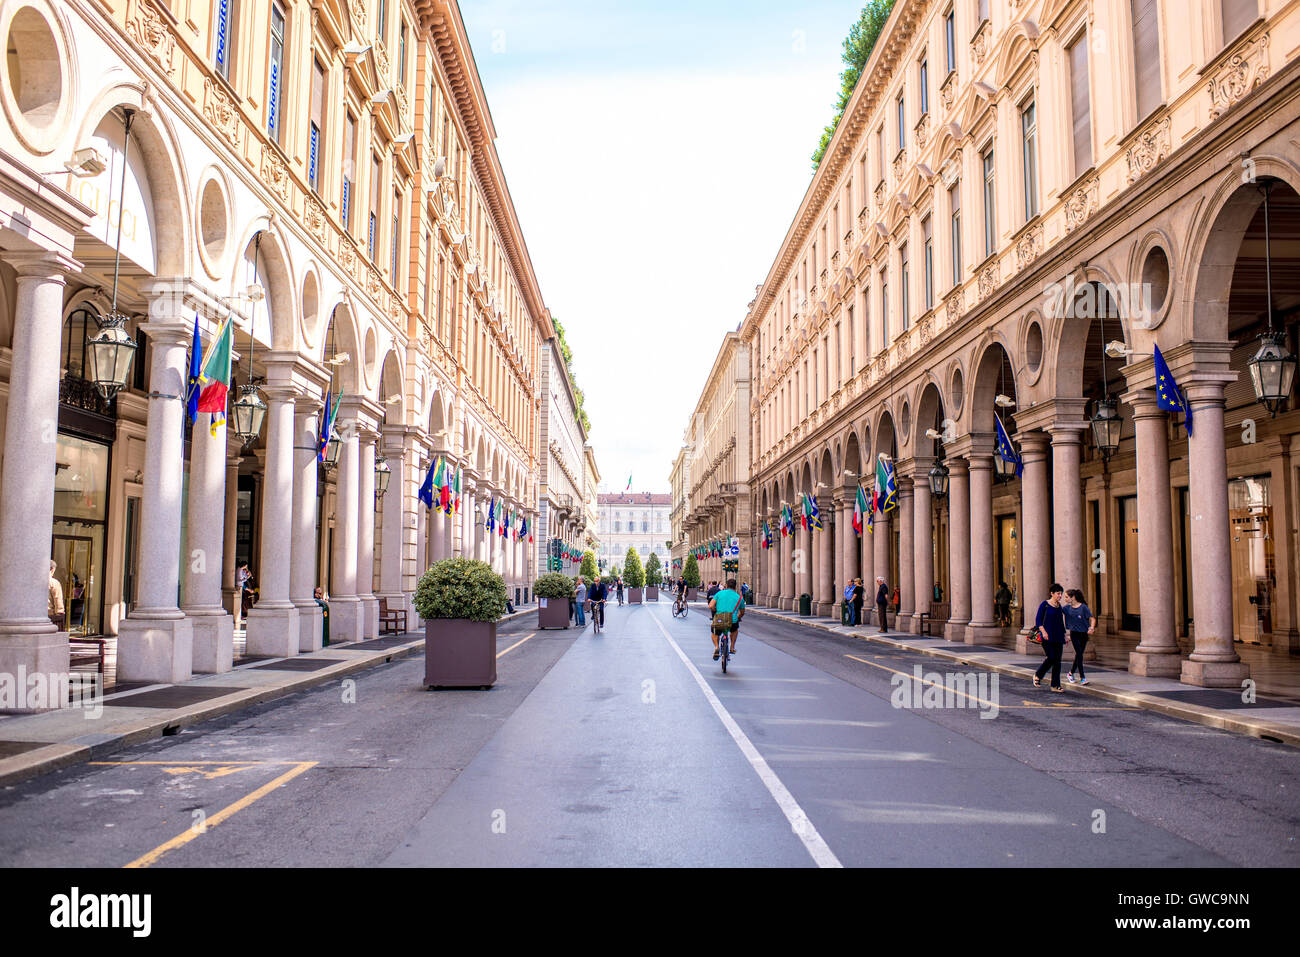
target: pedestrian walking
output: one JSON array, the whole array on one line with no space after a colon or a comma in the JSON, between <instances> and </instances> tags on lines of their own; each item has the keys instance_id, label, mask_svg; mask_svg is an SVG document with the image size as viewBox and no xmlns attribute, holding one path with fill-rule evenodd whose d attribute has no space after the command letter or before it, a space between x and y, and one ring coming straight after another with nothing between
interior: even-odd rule
<instances>
[{"instance_id":1,"label":"pedestrian walking","mask_svg":"<svg viewBox=\"0 0 1300 957\"><path fill-rule=\"evenodd\" d=\"M853 592L855 580L850 579L843 592L843 599L846 612L847 624L850 626L855 625L853 603Z\"/></svg>"},{"instance_id":2,"label":"pedestrian walking","mask_svg":"<svg viewBox=\"0 0 1300 957\"><path fill-rule=\"evenodd\" d=\"M1043 662L1036 671L1033 681L1035 687L1041 686L1041 680L1049 669L1052 671L1051 690L1055 692L1064 692L1060 680L1061 664L1066 632L1066 624L1062 601L1065 593L1062 586L1054 583L1050 589L1048 599L1041 602L1036 615L1035 626L1037 638L1042 644L1045 656Z\"/></svg>"},{"instance_id":3,"label":"pedestrian walking","mask_svg":"<svg viewBox=\"0 0 1300 957\"><path fill-rule=\"evenodd\" d=\"M322 636L323 646L327 646L330 644L329 631L330 624L329 615L329 605L322 588L318 586L314 590L313 597L315 602L322 610Z\"/></svg>"},{"instance_id":4,"label":"pedestrian walking","mask_svg":"<svg viewBox=\"0 0 1300 957\"><path fill-rule=\"evenodd\" d=\"M896 584L893 590L891 604L894 610L896 627L897 627L897 618L901 610L901 594L899 586Z\"/></svg>"},{"instance_id":5,"label":"pedestrian walking","mask_svg":"<svg viewBox=\"0 0 1300 957\"><path fill-rule=\"evenodd\" d=\"M1075 654L1073 666L1067 676L1067 681L1072 684L1076 682L1082 685L1088 684L1083 665L1085 649L1090 635L1094 633L1096 625L1096 618L1085 602L1083 592L1078 589L1070 589L1066 594L1067 600L1063 607L1065 622Z\"/></svg>"},{"instance_id":6,"label":"pedestrian walking","mask_svg":"<svg viewBox=\"0 0 1300 957\"><path fill-rule=\"evenodd\" d=\"M616 579L616 591L618 604L621 606L624 602L624 584L621 576Z\"/></svg>"},{"instance_id":7,"label":"pedestrian walking","mask_svg":"<svg viewBox=\"0 0 1300 957\"><path fill-rule=\"evenodd\" d=\"M51 558L49 565L49 585L47 607L48 619L60 629L64 629L65 611L62 586L56 576L57 562Z\"/></svg>"},{"instance_id":8,"label":"pedestrian walking","mask_svg":"<svg viewBox=\"0 0 1300 957\"><path fill-rule=\"evenodd\" d=\"M995 605L995 615L999 625L1004 626L1010 625L1010 606L1013 596L1006 582L1002 580L994 597Z\"/></svg>"},{"instance_id":9,"label":"pedestrian walking","mask_svg":"<svg viewBox=\"0 0 1300 957\"><path fill-rule=\"evenodd\" d=\"M576 623L581 627L585 627L586 622L585 619L584 606L587 599L587 588L581 576L577 576L574 595L573 595Z\"/></svg>"},{"instance_id":10,"label":"pedestrian walking","mask_svg":"<svg viewBox=\"0 0 1300 957\"><path fill-rule=\"evenodd\" d=\"M852 585L852 606L853 625L860 626L864 624L863 615L863 610L865 594L864 584L862 578L854 578Z\"/></svg>"},{"instance_id":11,"label":"pedestrian walking","mask_svg":"<svg viewBox=\"0 0 1300 957\"><path fill-rule=\"evenodd\" d=\"M876 580L878 587L876 595L876 604L880 620L879 634L887 634L888 617L889 593L887 585L884 578L878 576Z\"/></svg>"}]
</instances>

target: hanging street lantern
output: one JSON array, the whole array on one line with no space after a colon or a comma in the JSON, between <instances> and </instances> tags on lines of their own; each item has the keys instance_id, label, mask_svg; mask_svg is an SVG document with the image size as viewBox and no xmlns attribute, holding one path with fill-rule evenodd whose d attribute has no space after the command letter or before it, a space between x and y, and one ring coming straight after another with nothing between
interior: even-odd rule
<instances>
[{"instance_id":1,"label":"hanging street lantern","mask_svg":"<svg viewBox=\"0 0 1300 957\"><path fill-rule=\"evenodd\" d=\"M934 497L939 498L945 497L948 491L949 477L949 470L941 461L929 471L928 476L931 492Z\"/></svg>"},{"instance_id":2,"label":"hanging street lantern","mask_svg":"<svg viewBox=\"0 0 1300 957\"><path fill-rule=\"evenodd\" d=\"M120 391L126 387L137 344L125 329L126 317L114 311L100 325L99 331L86 341L88 377L105 400L110 400Z\"/></svg>"},{"instance_id":3,"label":"hanging street lantern","mask_svg":"<svg viewBox=\"0 0 1300 957\"><path fill-rule=\"evenodd\" d=\"M1090 421L1095 446L1104 459L1109 459L1119 448L1121 435L1122 421L1118 413L1116 401L1108 397L1097 401L1097 409Z\"/></svg>"},{"instance_id":4,"label":"hanging street lantern","mask_svg":"<svg viewBox=\"0 0 1300 957\"><path fill-rule=\"evenodd\" d=\"M995 468L995 478L999 481L1006 482L1016 478L1017 462L1013 460L1009 461L1000 455L995 453L993 457Z\"/></svg>"},{"instance_id":5,"label":"hanging street lantern","mask_svg":"<svg viewBox=\"0 0 1300 957\"><path fill-rule=\"evenodd\" d=\"M380 459L376 462L375 471L375 492L377 497L382 497L387 490L392 472L392 470L385 459Z\"/></svg>"},{"instance_id":6,"label":"hanging street lantern","mask_svg":"<svg viewBox=\"0 0 1300 957\"><path fill-rule=\"evenodd\" d=\"M1260 348L1247 363L1256 399L1267 407L1274 417L1291 394L1297 368L1297 358L1288 351L1284 344L1284 333L1270 332L1260 336Z\"/></svg>"},{"instance_id":7,"label":"hanging street lantern","mask_svg":"<svg viewBox=\"0 0 1300 957\"><path fill-rule=\"evenodd\" d=\"M239 397L232 406L232 412L235 432L242 440L245 445L250 443L259 435L268 408L258 394L256 386L250 383L241 386Z\"/></svg>"}]
</instances>

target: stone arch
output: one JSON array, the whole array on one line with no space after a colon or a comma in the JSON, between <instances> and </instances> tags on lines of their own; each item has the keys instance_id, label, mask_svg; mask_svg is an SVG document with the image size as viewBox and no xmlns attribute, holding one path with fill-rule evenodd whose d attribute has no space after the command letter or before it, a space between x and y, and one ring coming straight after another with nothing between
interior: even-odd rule
<instances>
[{"instance_id":1,"label":"stone arch","mask_svg":"<svg viewBox=\"0 0 1300 957\"><path fill-rule=\"evenodd\" d=\"M358 352L358 335L350 305L347 301L339 301L332 309L322 341L322 363L328 363L336 356L346 354L350 358L336 366L331 366L336 389L354 395L359 394L361 386Z\"/></svg>"},{"instance_id":2,"label":"stone arch","mask_svg":"<svg viewBox=\"0 0 1300 957\"><path fill-rule=\"evenodd\" d=\"M381 370L379 399L384 408L384 421L387 426L400 426L406 424L406 404L404 390L404 375L401 359L396 350L390 349L385 356ZM390 401L396 398L396 402Z\"/></svg>"},{"instance_id":3,"label":"stone arch","mask_svg":"<svg viewBox=\"0 0 1300 957\"><path fill-rule=\"evenodd\" d=\"M841 474L844 478L844 484L848 485L856 483L861 480L864 470L863 466L861 448L856 432L850 431L844 445L844 452L841 464ZM851 472L855 474L850 476L846 473Z\"/></svg>"},{"instance_id":4,"label":"stone arch","mask_svg":"<svg viewBox=\"0 0 1300 957\"><path fill-rule=\"evenodd\" d=\"M933 429L943 434L943 424L946 408L939 384L932 375L928 375L922 384L921 392L915 407L916 411L914 424L915 436L914 444L915 454L919 456L933 456L939 454L936 444L942 442L926 436L927 430Z\"/></svg>"},{"instance_id":5,"label":"stone arch","mask_svg":"<svg viewBox=\"0 0 1300 957\"><path fill-rule=\"evenodd\" d=\"M875 427L873 431L875 438L874 450L869 461L870 466L873 471L879 455L883 453L893 458L897 456L897 444L892 410L884 407L880 413Z\"/></svg>"},{"instance_id":6,"label":"stone arch","mask_svg":"<svg viewBox=\"0 0 1300 957\"><path fill-rule=\"evenodd\" d=\"M229 286L231 295L241 295L252 285L260 285L265 295L261 302L241 303L236 307L253 316L253 328L259 343L276 351L291 352L296 349L299 310L297 291L282 232L263 216L251 224L246 234L247 238L240 247L241 253L231 273Z\"/></svg>"},{"instance_id":7,"label":"stone arch","mask_svg":"<svg viewBox=\"0 0 1300 957\"><path fill-rule=\"evenodd\" d=\"M1000 336L992 335L981 345L975 365L975 376L970 388L970 400L967 411L967 420L970 426L970 431L991 434L995 432L994 414L998 409L995 403L996 396L1003 391L1018 406L1017 380L1010 354ZM1004 414L1012 409L1000 410Z\"/></svg>"},{"instance_id":8,"label":"stone arch","mask_svg":"<svg viewBox=\"0 0 1300 957\"><path fill-rule=\"evenodd\" d=\"M1067 298L1068 291L1053 306L1044 324L1048 326L1045 337L1050 351L1043 356L1043 369L1053 369L1053 377L1048 386L1057 397L1076 398L1084 395L1084 369L1088 353L1089 338L1094 336L1092 328L1096 319L1094 304L1105 307L1105 303L1096 290L1104 290L1111 306L1106 311L1105 339L1121 338L1129 348L1133 346L1129 318L1124 315L1115 280L1103 268L1090 264L1069 277L1065 285L1075 290L1075 296ZM1085 286L1093 287L1094 292L1086 292Z\"/></svg>"},{"instance_id":9,"label":"stone arch","mask_svg":"<svg viewBox=\"0 0 1300 957\"><path fill-rule=\"evenodd\" d=\"M1235 166L1223 174L1196 226L1190 231L1191 239L1187 246L1187 263L1181 271L1185 279L1179 299L1183 314L1190 317L1189 327L1180 331L1180 340L1223 341L1229 338L1228 298L1242 241L1264 199L1257 184L1265 178L1277 179L1300 194L1300 170L1284 158L1262 155L1248 158L1254 166L1256 183L1241 183L1241 170Z\"/></svg>"}]
</instances>

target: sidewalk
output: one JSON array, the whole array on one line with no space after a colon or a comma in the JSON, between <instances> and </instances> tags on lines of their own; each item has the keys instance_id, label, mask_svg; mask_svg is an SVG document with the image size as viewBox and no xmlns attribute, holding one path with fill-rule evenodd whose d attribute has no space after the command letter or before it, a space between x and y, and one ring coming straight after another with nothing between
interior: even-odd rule
<instances>
[{"instance_id":1,"label":"sidewalk","mask_svg":"<svg viewBox=\"0 0 1300 957\"><path fill-rule=\"evenodd\" d=\"M424 650L423 628L417 631L354 643L328 646L317 652L293 657L245 660L228 673L199 676L182 684L156 684L108 692L101 700L102 714L88 708L70 707L41 713L0 715L0 785L9 785L61 768L90 760L143 741L177 733L180 729L340 679ZM499 625L537 612L533 603L499 619Z\"/></svg>"},{"instance_id":2,"label":"sidewalk","mask_svg":"<svg viewBox=\"0 0 1300 957\"><path fill-rule=\"evenodd\" d=\"M1259 694L1253 703L1243 703L1241 693L1236 690L1199 688L1173 679L1141 677L1112 667L1087 665L1087 686L1064 684L1067 693L1081 693L1216 728L1300 747L1300 704ZM845 627L828 618L804 618L794 612L749 606L746 612L805 625L845 637L888 645L1029 680L1043 659L992 646L970 645L898 632L880 635L871 627ZM1068 670L1071 652L1068 648L1063 672Z\"/></svg>"}]
</instances>

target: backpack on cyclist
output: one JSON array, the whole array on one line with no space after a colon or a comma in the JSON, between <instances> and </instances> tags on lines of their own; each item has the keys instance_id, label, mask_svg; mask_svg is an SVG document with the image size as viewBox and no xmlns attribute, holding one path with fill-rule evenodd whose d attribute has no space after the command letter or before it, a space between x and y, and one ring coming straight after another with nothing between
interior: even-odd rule
<instances>
[{"instance_id":1,"label":"backpack on cyclist","mask_svg":"<svg viewBox=\"0 0 1300 957\"><path fill-rule=\"evenodd\" d=\"M732 630L733 624L733 612L718 612L714 614L711 628L714 634L721 635L728 633Z\"/></svg>"}]
</instances>

